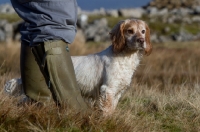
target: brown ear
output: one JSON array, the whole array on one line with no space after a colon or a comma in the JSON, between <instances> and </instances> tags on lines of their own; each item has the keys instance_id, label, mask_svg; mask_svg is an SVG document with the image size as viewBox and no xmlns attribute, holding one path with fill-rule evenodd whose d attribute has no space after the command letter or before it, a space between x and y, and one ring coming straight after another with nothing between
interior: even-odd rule
<instances>
[{"instance_id":1,"label":"brown ear","mask_svg":"<svg viewBox=\"0 0 200 132\"><path fill-rule=\"evenodd\" d=\"M113 49L114 52L117 53L123 50L123 49L125 45L125 40L123 32L124 27L125 23L124 21L120 21L111 31L110 33L110 37L112 41Z\"/></svg>"},{"instance_id":2,"label":"brown ear","mask_svg":"<svg viewBox=\"0 0 200 132\"><path fill-rule=\"evenodd\" d=\"M152 50L152 47L150 39L150 30L147 24L146 25L146 32L145 36L146 46L145 51L145 55L147 55L147 56L151 54Z\"/></svg>"}]
</instances>

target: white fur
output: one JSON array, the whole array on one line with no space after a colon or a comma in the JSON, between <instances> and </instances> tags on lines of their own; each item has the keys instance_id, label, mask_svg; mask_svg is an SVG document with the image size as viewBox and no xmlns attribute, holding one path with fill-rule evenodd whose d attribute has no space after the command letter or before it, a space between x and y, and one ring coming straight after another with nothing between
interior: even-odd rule
<instances>
[{"instance_id":1,"label":"white fur","mask_svg":"<svg viewBox=\"0 0 200 132\"><path fill-rule=\"evenodd\" d=\"M80 88L82 95L87 103L92 107L96 107L103 111L103 115L108 115L112 113L116 107L118 102L120 98L124 92L130 85L133 75L136 69L139 64L140 60L143 55L144 51L148 54L148 52L151 52L151 45L149 41L148 43L145 35L149 36L149 34L142 32L144 30L149 33L146 28L146 24L141 20L127 19L129 20L122 21L117 24L110 33L112 37L111 38L115 44L113 44L106 49L99 53L87 55L88 56L72 56L73 63L78 84ZM118 49L119 53L114 51L114 46L119 44L117 39L121 40L119 34L123 37L125 43L122 44L123 49ZM144 42L141 43L136 40L143 38ZM130 30L128 34L129 29L133 30L133 34ZM146 48L148 48L146 52Z\"/></svg>"},{"instance_id":2,"label":"white fur","mask_svg":"<svg viewBox=\"0 0 200 132\"><path fill-rule=\"evenodd\" d=\"M141 55L137 52L134 53L129 56L125 56L122 54L114 54L112 51L112 47L110 46L105 50L99 53L91 55L85 56L76 56L78 57L73 56L72 59L74 66L76 77L83 96L89 104L93 106L94 108L94 104L97 104L100 109L107 113L108 111L108 113L114 110L117 104L119 99L124 92L128 87L129 86L134 72L139 64L140 58ZM110 98L112 100L107 100Z\"/></svg>"}]
</instances>

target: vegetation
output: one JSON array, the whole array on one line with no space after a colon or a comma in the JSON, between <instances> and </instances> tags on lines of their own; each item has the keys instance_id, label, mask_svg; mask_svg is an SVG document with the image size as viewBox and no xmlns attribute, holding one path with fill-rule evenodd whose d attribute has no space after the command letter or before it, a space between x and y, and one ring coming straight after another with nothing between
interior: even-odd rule
<instances>
[{"instance_id":1,"label":"vegetation","mask_svg":"<svg viewBox=\"0 0 200 132\"><path fill-rule=\"evenodd\" d=\"M95 132L112 132L116 131L139 132L137 131L146 132L152 131L159 132L187 132L189 131L196 132L200 131L200 68L199 58L200 54L199 41L195 42L173 43L166 43L162 45L155 45L152 53L149 57L144 57L134 77L131 87L121 99L114 114L108 117L103 117L96 112L91 115L87 115L81 116L76 114L70 109L59 109L53 104L49 104L43 107L39 107L35 105L25 106L17 106L18 98L14 97L10 97L3 92L4 83L11 78L16 78L20 77L19 68L19 46L18 42L10 45L1 44L0 47L0 123L0 131L4 132L9 131L15 132L16 131L30 131L41 132L45 131L52 132L63 132L67 131L72 132L86 132L90 131ZM78 43L80 40L76 40L74 44L70 47L72 55L77 55L97 52L108 46L110 44L98 44L98 48L94 45L82 43Z\"/></svg>"},{"instance_id":2,"label":"vegetation","mask_svg":"<svg viewBox=\"0 0 200 132\"><path fill-rule=\"evenodd\" d=\"M184 30L189 33L196 35L200 30L200 24L198 23L186 24L188 23L182 23L181 21L177 21L179 22L168 24L170 23L163 23L159 22L164 18L160 17L154 17L155 21L151 22L150 23L150 18L146 15L144 15L141 19L145 21L149 24L150 28L154 30L151 31L154 32L165 35L170 35L174 33L178 33L180 30ZM108 20L108 26L111 28L113 28L116 23L122 20L127 19L126 17L114 17L110 16L96 15L90 15L89 18L88 23L92 23L93 21L98 19L105 18ZM9 22L15 22L21 20L21 19L18 15L14 13L15 14L0 13L0 19L2 20L4 19L8 21ZM165 29L166 27L170 29L166 33ZM168 17L170 17L169 15Z\"/></svg>"},{"instance_id":3,"label":"vegetation","mask_svg":"<svg viewBox=\"0 0 200 132\"><path fill-rule=\"evenodd\" d=\"M186 32L190 33L194 35L198 34L200 30L200 24L198 23L193 23L191 24L179 22L173 23L161 23L159 19L155 19L155 21L154 22L150 22L146 19L144 18L145 21L147 21L150 27L151 30L152 28L152 31L158 33L158 34L169 35L176 33L178 33L182 30L184 30ZM167 27L169 31L166 31L166 29Z\"/></svg>"},{"instance_id":4,"label":"vegetation","mask_svg":"<svg viewBox=\"0 0 200 132\"><path fill-rule=\"evenodd\" d=\"M14 13L12 14L4 13L0 13L0 20L6 20L11 23L13 22L17 22L17 21L21 20L21 19L18 15Z\"/></svg>"},{"instance_id":5,"label":"vegetation","mask_svg":"<svg viewBox=\"0 0 200 132\"><path fill-rule=\"evenodd\" d=\"M183 21L178 21L175 23L165 23L161 22L163 18L164 17L156 17L152 18L155 20L153 22L149 20L151 20L152 19L148 17L150 16L144 15L141 19L147 22L152 32L159 33L157 34L169 35L173 34L178 33L182 30L184 30L184 31L195 35L199 33L200 29L200 24L198 23L191 23L193 24L186 23L181 22ZM122 20L126 19L128 18L122 17L115 17L107 16L95 15L91 15L93 16L89 16L89 18L88 22L91 23L95 20L103 18L106 18L108 21L108 26L111 28L113 28L115 24ZM166 29L167 27L169 31L166 31ZM169 15L168 17L170 17Z\"/></svg>"}]
</instances>

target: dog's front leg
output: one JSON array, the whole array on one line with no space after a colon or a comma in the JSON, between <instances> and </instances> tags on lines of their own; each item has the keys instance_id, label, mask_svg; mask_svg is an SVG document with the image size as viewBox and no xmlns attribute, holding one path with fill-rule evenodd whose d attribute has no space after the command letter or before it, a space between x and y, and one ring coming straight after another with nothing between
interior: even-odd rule
<instances>
[{"instance_id":1,"label":"dog's front leg","mask_svg":"<svg viewBox=\"0 0 200 132\"><path fill-rule=\"evenodd\" d=\"M115 90L112 89L114 88L111 88L105 85L102 85L100 89L100 92L99 105L100 110L102 110L104 116L107 116L113 113L117 105L119 99L115 97Z\"/></svg>"}]
</instances>

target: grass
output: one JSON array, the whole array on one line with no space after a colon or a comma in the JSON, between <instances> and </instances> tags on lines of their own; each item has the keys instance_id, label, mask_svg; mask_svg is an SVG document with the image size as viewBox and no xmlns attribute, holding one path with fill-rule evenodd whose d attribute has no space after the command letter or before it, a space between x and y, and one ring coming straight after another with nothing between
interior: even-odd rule
<instances>
[{"instance_id":1,"label":"grass","mask_svg":"<svg viewBox=\"0 0 200 132\"><path fill-rule=\"evenodd\" d=\"M144 15L142 18L142 20L147 21L149 25L153 32L155 32L159 34L168 35L175 34L173 33L178 33L182 30L183 30L188 33L190 33L194 35L198 34L200 29L200 24L196 22L191 23L183 22L182 19L178 20L174 21L176 22L170 23L165 23L164 24L163 19L168 19L173 16L171 16L169 15L161 17L162 16L152 17L152 18L147 15ZM192 16L186 16L186 18L191 19L192 19ZM166 31L166 28L170 29L168 30L170 31Z\"/></svg>"},{"instance_id":2,"label":"grass","mask_svg":"<svg viewBox=\"0 0 200 132\"><path fill-rule=\"evenodd\" d=\"M175 33L179 33L181 31L179 30L184 30L184 31L192 34L195 35L199 33L200 28L199 24L195 23L191 24L187 24L175 23L170 24L168 23L150 22L149 25L153 32L157 32L157 33L165 35L170 35ZM170 29L169 30L167 33L165 30L166 27Z\"/></svg>"},{"instance_id":3,"label":"grass","mask_svg":"<svg viewBox=\"0 0 200 132\"><path fill-rule=\"evenodd\" d=\"M58 109L52 102L43 107L38 107L34 105L26 106L24 107L16 105L18 100L17 98L10 97L3 93L3 88L5 81L14 78L20 77L19 68L19 53L20 45L16 42L12 45L1 44L0 47L0 106L0 131L5 132L25 131L44 132L63 132L67 131L72 132L112 132L116 131L139 132L137 131L146 132L196 132L200 131L200 84L199 80L200 76L200 65L199 58L200 54L199 41L191 42L178 43L174 42L161 44L154 44L154 48L152 53L149 57L144 57L134 77L130 88L121 99L113 115L106 117L102 117L96 112L89 116L85 115L78 115L70 109ZM79 55L97 52L108 46L110 44L98 44L98 46L85 43L80 39L76 39L74 45L70 46L72 55ZM77 38L81 38L79 35Z\"/></svg>"},{"instance_id":4,"label":"grass","mask_svg":"<svg viewBox=\"0 0 200 132\"><path fill-rule=\"evenodd\" d=\"M14 22L16 22L22 20L16 13L11 14L5 13L0 13L0 20L3 20L4 19L11 23Z\"/></svg>"}]
</instances>

